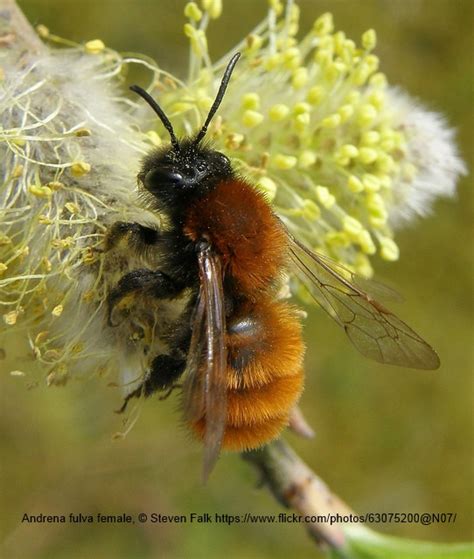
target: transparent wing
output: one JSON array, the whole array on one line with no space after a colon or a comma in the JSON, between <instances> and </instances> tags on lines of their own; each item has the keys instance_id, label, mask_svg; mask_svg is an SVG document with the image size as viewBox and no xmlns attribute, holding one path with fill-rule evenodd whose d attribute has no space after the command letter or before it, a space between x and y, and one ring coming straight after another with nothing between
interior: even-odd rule
<instances>
[{"instance_id":1,"label":"transparent wing","mask_svg":"<svg viewBox=\"0 0 474 559\"><path fill-rule=\"evenodd\" d=\"M227 391L225 377L227 358L225 339L225 318L221 263L217 255L213 254L210 247L206 246L198 254L200 282L200 292L193 321L193 328L187 365L184 392L186 416L190 421L198 421L205 418L203 478L207 479L219 455L226 423L227 411Z\"/></svg>"},{"instance_id":2,"label":"transparent wing","mask_svg":"<svg viewBox=\"0 0 474 559\"><path fill-rule=\"evenodd\" d=\"M357 349L365 356L382 363L421 369L437 369L440 363L437 353L415 332L406 324L372 297L368 292L381 292L381 284L373 284L369 281L358 277L347 269L324 256L313 252L288 233L290 244L290 257L296 268L296 273L316 301L344 330ZM387 295L394 293L387 289Z\"/></svg>"},{"instance_id":3,"label":"transparent wing","mask_svg":"<svg viewBox=\"0 0 474 559\"><path fill-rule=\"evenodd\" d=\"M186 368L184 374L184 384L183 388L185 417L190 421L198 421L205 413L205 405L203 392L200 388L202 381L199 374L200 369L203 359L203 354L206 342L206 337L205 302L201 292L199 293L192 319L192 334L187 357Z\"/></svg>"}]
</instances>

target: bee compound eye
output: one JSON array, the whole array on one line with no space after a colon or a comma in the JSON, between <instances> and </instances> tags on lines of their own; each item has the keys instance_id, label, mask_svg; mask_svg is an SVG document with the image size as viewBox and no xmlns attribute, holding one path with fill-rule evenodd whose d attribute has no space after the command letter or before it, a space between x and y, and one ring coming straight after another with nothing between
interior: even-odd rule
<instances>
[{"instance_id":1,"label":"bee compound eye","mask_svg":"<svg viewBox=\"0 0 474 559\"><path fill-rule=\"evenodd\" d=\"M179 173L170 169L162 168L154 168L149 171L146 175L144 181L144 185L147 189L151 191L160 189L160 187L172 185L179 186L183 185L185 181L184 180L183 176Z\"/></svg>"},{"instance_id":2,"label":"bee compound eye","mask_svg":"<svg viewBox=\"0 0 474 559\"><path fill-rule=\"evenodd\" d=\"M229 158L227 156L220 152L216 152L219 163L225 166L230 166L231 163Z\"/></svg>"}]
</instances>

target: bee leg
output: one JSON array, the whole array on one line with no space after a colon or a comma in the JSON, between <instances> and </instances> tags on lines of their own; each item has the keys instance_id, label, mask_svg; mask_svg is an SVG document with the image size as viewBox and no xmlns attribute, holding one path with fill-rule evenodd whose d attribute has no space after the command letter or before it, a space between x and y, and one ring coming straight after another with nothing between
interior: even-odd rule
<instances>
[{"instance_id":1,"label":"bee leg","mask_svg":"<svg viewBox=\"0 0 474 559\"><path fill-rule=\"evenodd\" d=\"M136 397L140 397L143 393L143 382L137 389L133 391L124 398L124 401L121 407L117 410L115 410L115 413L120 414L124 413L128 405L129 400L132 398Z\"/></svg>"},{"instance_id":2,"label":"bee leg","mask_svg":"<svg viewBox=\"0 0 474 559\"><path fill-rule=\"evenodd\" d=\"M160 239L160 233L158 230L132 222L126 222L118 221L113 224L107 233L105 240L105 251L113 249L125 238L127 239L127 244L136 251L157 244Z\"/></svg>"},{"instance_id":3,"label":"bee leg","mask_svg":"<svg viewBox=\"0 0 474 559\"><path fill-rule=\"evenodd\" d=\"M171 394L173 390L181 386L175 382L183 372L187 361L181 357L163 354L154 358L147 377L139 387L125 397L123 405L116 413L124 413L130 399L143 396L148 397L155 392L159 391L168 390L160 399L165 399Z\"/></svg>"},{"instance_id":4,"label":"bee leg","mask_svg":"<svg viewBox=\"0 0 474 559\"><path fill-rule=\"evenodd\" d=\"M182 388L183 385L179 383L174 383L176 384L171 385L167 391L161 396L159 398L160 401L165 400L170 396L175 389L179 389Z\"/></svg>"},{"instance_id":5,"label":"bee leg","mask_svg":"<svg viewBox=\"0 0 474 559\"><path fill-rule=\"evenodd\" d=\"M157 391L172 390L177 387L175 382L181 375L184 371L186 363L186 359L180 356L167 355L163 354L153 358L148 376L144 383L144 394L146 398Z\"/></svg>"},{"instance_id":6,"label":"bee leg","mask_svg":"<svg viewBox=\"0 0 474 559\"><path fill-rule=\"evenodd\" d=\"M152 297L160 299L172 298L178 295L183 289L182 285L166 274L160 271L155 271L144 268L134 270L122 276L117 285L109 293L107 299L107 322L109 326L118 326L112 322L112 314L115 306L126 296L138 292L143 292Z\"/></svg>"}]
</instances>

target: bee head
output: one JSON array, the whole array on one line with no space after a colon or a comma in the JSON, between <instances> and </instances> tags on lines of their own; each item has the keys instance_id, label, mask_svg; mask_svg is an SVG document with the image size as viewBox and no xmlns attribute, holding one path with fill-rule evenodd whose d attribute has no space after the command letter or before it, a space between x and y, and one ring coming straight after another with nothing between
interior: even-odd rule
<instances>
[{"instance_id":1,"label":"bee head","mask_svg":"<svg viewBox=\"0 0 474 559\"><path fill-rule=\"evenodd\" d=\"M222 153L203 147L201 143L206 134L208 127L222 100L236 63L240 57L240 53L236 53L231 59L226 69L214 102L201 129L196 136L182 140L177 139L170 121L160 106L148 93L138 86L132 86L130 89L140 95L154 110L170 135L171 145L167 148L152 153L145 158L142 169L138 177L144 188L152 194L160 201L164 202L183 195L187 197L191 194L203 194L220 181L233 175L229 159Z\"/></svg>"},{"instance_id":2,"label":"bee head","mask_svg":"<svg viewBox=\"0 0 474 559\"><path fill-rule=\"evenodd\" d=\"M179 149L169 148L152 152L145 159L138 177L144 188L158 199L163 201L203 195L219 182L231 177L233 173L230 161L224 154L201 146L191 139L178 142Z\"/></svg>"}]
</instances>

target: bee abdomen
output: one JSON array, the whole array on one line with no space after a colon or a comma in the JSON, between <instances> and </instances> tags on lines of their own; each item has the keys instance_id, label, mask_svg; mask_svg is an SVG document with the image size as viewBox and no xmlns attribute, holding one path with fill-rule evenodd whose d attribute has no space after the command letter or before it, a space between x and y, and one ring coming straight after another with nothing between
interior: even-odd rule
<instances>
[{"instance_id":1,"label":"bee abdomen","mask_svg":"<svg viewBox=\"0 0 474 559\"><path fill-rule=\"evenodd\" d=\"M301 326L293 308L287 304L267 298L256 304L246 303L241 306L238 313L228 320L227 346L228 350L228 367L226 373L227 395L227 420L222 446L225 450L242 451L257 448L277 437L288 422L290 412L298 400L303 388L303 364L304 346L301 334ZM191 426L201 439L205 429L205 419L203 418Z\"/></svg>"},{"instance_id":2,"label":"bee abdomen","mask_svg":"<svg viewBox=\"0 0 474 559\"><path fill-rule=\"evenodd\" d=\"M291 410L296 405L303 388L303 370L299 369L290 374L275 378L267 384L257 389L233 390L229 391L228 398L227 424L223 441L223 448L235 451L243 451L257 448L277 437L287 424Z\"/></svg>"},{"instance_id":3,"label":"bee abdomen","mask_svg":"<svg viewBox=\"0 0 474 559\"><path fill-rule=\"evenodd\" d=\"M303 389L304 378L302 368L291 374L280 377L257 389L228 390L227 419L222 445L223 449L234 451L245 451L257 448L278 437L282 430L287 426L290 412L296 404ZM203 439L205 430L205 417L190 425L198 438Z\"/></svg>"}]
</instances>

